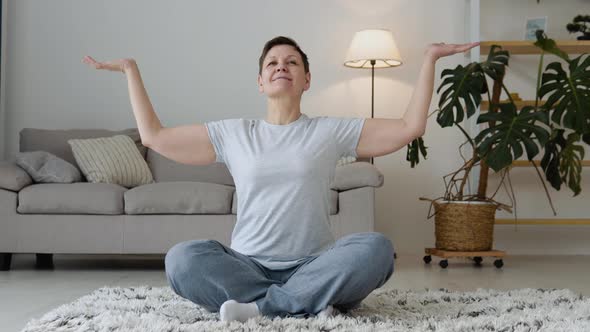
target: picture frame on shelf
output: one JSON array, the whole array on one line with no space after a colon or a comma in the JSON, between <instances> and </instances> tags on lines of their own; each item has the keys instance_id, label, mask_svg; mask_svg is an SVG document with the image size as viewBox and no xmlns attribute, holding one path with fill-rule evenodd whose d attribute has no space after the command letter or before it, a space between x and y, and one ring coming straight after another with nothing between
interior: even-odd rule
<instances>
[{"instance_id":1,"label":"picture frame on shelf","mask_svg":"<svg viewBox=\"0 0 590 332\"><path fill-rule=\"evenodd\" d=\"M527 18L525 22L525 29L524 40L531 40L536 41L536 34L535 36L536 31L540 29L540 30L547 31L547 16L542 16L544 17L537 17Z\"/></svg>"}]
</instances>

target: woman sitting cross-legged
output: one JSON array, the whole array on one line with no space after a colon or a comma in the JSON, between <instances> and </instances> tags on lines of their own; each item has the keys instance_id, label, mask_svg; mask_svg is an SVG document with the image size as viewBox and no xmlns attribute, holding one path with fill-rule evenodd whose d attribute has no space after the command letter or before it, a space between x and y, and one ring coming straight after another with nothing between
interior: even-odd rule
<instances>
[{"instance_id":1,"label":"woman sitting cross-legged","mask_svg":"<svg viewBox=\"0 0 590 332\"><path fill-rule=\"evenodd\" d=\"M280 36L266 42L259 60L258 88L267 98L266 119L228 119L171 128L163 127L156 116L143 85L136 62L129 58L101 63L87 56L83 61L97 68L124 72L127 78L131 102L143 144L172 160L185 164L204 165L219 162L225 163L235 182L238 201L237 221L232 234L230 248L215 240L194 240L178 243L169 250L165 259L166 276L174 292L212 312L219 312L223 321L242 321L261 315L272 317L306 317L312 315L329 316L338 311L345 312L356 307L374 290L380 287L391 277L394 270L394 250L390 240L378 232L356 233L335 240L330 230L329 219L329 201L330 185L338 160L345 156L364 158L386 155L400 149L424 133L433 87L435 62L440 57L466 51L478 44L448 45L442 43L429 45L416 87L403 119L309 117L300 110L301 95L310 88L311 77L307 56L292 39Z\"/></svg>"}]
</instances>

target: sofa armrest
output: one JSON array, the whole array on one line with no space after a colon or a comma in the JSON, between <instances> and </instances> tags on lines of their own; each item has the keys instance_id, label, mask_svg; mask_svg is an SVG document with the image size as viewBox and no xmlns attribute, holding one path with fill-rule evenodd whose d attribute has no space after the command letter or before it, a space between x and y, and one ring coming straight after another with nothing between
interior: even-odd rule
<instances>
[{"instance_id":1,"label":"sofa armrest","mask_svg":"<svg viewBox=\"0 0 590 332\"><path fill-rule=\"evenodd\" d=\"M363 187L341 192L338 195L338 200L339 210L337 215L330 216L332 221L332 231L336 238L340 238L347 235L364 232L371 232L375 230L375 188L370 186Z\"/></svg>"},{"instance_id":2,"label":"sofa armrest","mask_svg":"<svg viewBox=\"0 0 590 332\"><path fill-rule=\"evenodd\" d=\"M365 162L355 162L336 167L335 174L330 188L339 191L344 191L357 188L369 186L374 187L382 187L384 180L383 174L372 164Z\"/></svg>"},{"instance_id":3,"label":"sofa armrest","mask_svg":"<svg viewBox=\"0 0 590 332\"><path fill-rule=\"evenodd\" d=\"M4 189L17 192L23 188L33 183L32 179L27 172L20 167L13 161L0 161L0 189Z\"/></svg>"},{"instance_id":4,"label":"sofa armrest","mask_svg":"<svg viewBox=\"0 0 590 332\"><path fill-rule=\"evenodd\" d=\"M16 208L17 208L18 193L8 190L0 189L0 253L13 253L17 248L19 238L18 237L18 224Z\"/></svg>"}]
</instances>

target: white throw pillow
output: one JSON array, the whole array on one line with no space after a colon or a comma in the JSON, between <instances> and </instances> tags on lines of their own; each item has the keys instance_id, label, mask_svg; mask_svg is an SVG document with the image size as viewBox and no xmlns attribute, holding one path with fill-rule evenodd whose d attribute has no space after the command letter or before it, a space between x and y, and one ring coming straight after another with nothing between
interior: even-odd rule
<instances>
[{"instance_id":1,"label":"white throw pillow","mask_svg":"<svg viewBox=\"0 0 590 332\"><path fill-rule=\"evenodd\" d=\"M154 182L152 174L146 162L141 155L134 141L128 135L116 135L111 137L107 137L87 139L72 139L68 140L75 158L82 172L90 183L114 183L129 188Z\"/></svg>"},{"instance_id":2,"label":"white throw pillow","mask_svg":"<svg viewBox=\"0 0 590 332\"><path fill-rule=\"evenodd\" d=\"M15 160L16 164L26 171L35 183L67 183L80 182L82 179L80 172L75 166L49 152L38 150L40 151L22 152L17 154Z\"/></svg>"}]
</instances>

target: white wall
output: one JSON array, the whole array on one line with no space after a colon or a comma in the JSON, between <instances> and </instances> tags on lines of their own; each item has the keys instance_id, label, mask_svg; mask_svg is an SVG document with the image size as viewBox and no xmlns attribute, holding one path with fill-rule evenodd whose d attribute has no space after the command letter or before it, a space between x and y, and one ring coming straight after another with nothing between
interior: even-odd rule
<instances>
[{"instance_id":1,"label":"white wall","mask_svg":"<svg viewBox=\"0 0 590 332\"><path fill-rule=\"evenodd\" d=\"M0 158L4 159L5 149L6 126L5 117L5 107L6 77L6 55L5 51L6 47L6 38L7 34L6 30L7 24L7 1L3 0L1 5L2 7L2 21L0 29L2 36L1 34L0 52L1 56L0 67Z\"/></svg>"},{"instance_id":2,"label":"white wall","mask_svg":"<svg viewBox=\"0 0 590 332\"><path fill-rule=\"evenodd\" d=\"M18 151L18 132L25 127L54 128L108 128L117 129L135 126L129 102L126 81L122 74L94 70L80 63L86 53L100 60L133 56L138 62L146 88L160 119L167 126L235 117L263 117L266 113L264 96L256 90L257 61L264 42L277 35L287 35L297 40L310 59L313 85L303 98L302 111L311 116L370 116L370 71L350 69L341 65L354 31L367 28L387 28L393 31L405 62L402 67L375 71L375 117L398 118L403 115L419 72L425 46L433 42L459 43L466 41L465 16L469 13L467 1L449 0L440 1L380 0L365 1L341 0L283 2L266 0L250 1L177 1L166 3L158 1L91 1L57 0L49 2L19 0L8 3L8 27L6 111L6 156L13 156ZM430 157L412 170L405 159L406 149L375 159L375 165L385 174L385 185L377 190L377 230L389 236L399 252L419 252L434 243L432 219L427 221L428 204L417 199L421 196L436 198L442 193L442 176L461 165L456 148L462 138L457 130L441 130L432 118L424 135ZM463 54L439 60L436 75L438 88L440 71L466 61ZM516 241L502 243L505 249L513 248ZM581 0L568 0L559 3L574 4Z\"/></svg>"}]
</instances>

